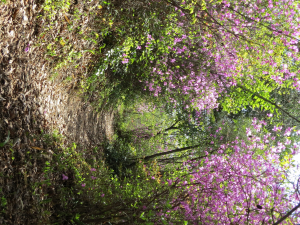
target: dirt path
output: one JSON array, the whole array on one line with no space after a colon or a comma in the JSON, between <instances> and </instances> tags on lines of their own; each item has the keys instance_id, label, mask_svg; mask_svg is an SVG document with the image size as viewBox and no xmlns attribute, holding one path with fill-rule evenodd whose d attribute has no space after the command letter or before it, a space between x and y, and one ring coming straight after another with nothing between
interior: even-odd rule
<instances>
[{"instance_id":1,"label":"dirt path","mask_svg":"<svg viewBox=\"0 0 300 225\"><path fill-rule=\"evenodd\" d=\"M96 112L90 104L86 102L75 93L68 93L60 88L50 84L44 84L44 87L39 97L42 106L38 109L43 113L48 128L52 130L58 130L62 134L68 138L69 142L75 142L79 144L83 147L91 148L97 146L102 141L104 136L110 138L112 137L113 132L113 128L112 124L114 115L114 111L112 110L104 112Z\"/></svg>"},{"instance_id":2,"label":"dirt path","mask_svg":"<svg viewBox=\"0 0 300 225\"><path fill-rule=\"evenodd\" d=\"M12 138L19 137L23 143L24 131L35 133L47 128L59 130L63 134L70 138L70 141L82 141L85 145L99 141L105 132L110 135L112 131L111 128L112 112L103 113L96 115L92 110L91 106L85 103L71 90L78 82L80 77L88 75L87 67L93 56L88 52L82 50L82 57L78 62L81 66L76 69L72 63L58 70L59 75L54 78L54 82L48 80L53 77L52 69L57 58L53 56L49 58L45 51L45 46L55 38L65 37L74 41L76 49L84 49L93 47L91 43L82 39L73 31L68 31L65 27L70 23L69 19L65 21L66 17L71 19L71 14L58 17L59 23L51 30L40 38L43 31L41 24L46 23L46 20L37 19L38 15L43 13L41 6L37 1L29 0L23 0L0 5L0 47L1 51L0 58L0 102L1 106L0 137L0 142L7 136L9 131ZM90 27L93 18L83 17L76 22L82 26ZM81 1L77 1L77 5L71 7L69 11L74 11L75 6L79 11L88 10L81 5ZM72 82L65 82L66 77L73 77ZM92 8L96 6L95 0L89 3Z\"/></svg>"},{"instance_id":3,"label":"dirt path","mask_svg":"<svg viewBox=\"0 0 300 225\"><path fill-rule=\"evenodd\" d=\"M51 81L53 64L56 58L46 57L45 48L46 44L39 39L42 29L41 24L46 22L36 18L41 12L41 6L38 1L30 0L23 0L19 1L10 1L6 4L0 4L0 145L0 224L38 224L48 217L42 213L38 207L37 199L31 195L32 184L44 178L42 169L46 160L53 154L50 150L44 151L42 159L40 152L37 148L44 148L43 142L31 137L43 133L50 133L55 130L67 137L65 145L74 141L82 148L92 148L98 145L106 136L111 137L113 133L113 111L96 113L90 104L84 102L74 89L80 77L88 75L88 63L93 59L89 53L82 53L81 66L72 70L72 65L64 67L59 71L59 75L53 80L56 82ZM69 22L60 17L55 29L48 31L48 40L44 36L45 41L53 40L60 30L60 35L71 38L72 33L63 29ZM89 42L78 42L77 49L93 48ZM49 187L38 191L41 199L49 193ZM79 22L84 26L89 26L89 20L83 16ZM74 76L72 82L63 82L67 76ZM82 5L77 7L81 11ZM91 1L91 5L97 3ZM39 42L42 45L34 45Z\"/></svg>"}]
</instances>

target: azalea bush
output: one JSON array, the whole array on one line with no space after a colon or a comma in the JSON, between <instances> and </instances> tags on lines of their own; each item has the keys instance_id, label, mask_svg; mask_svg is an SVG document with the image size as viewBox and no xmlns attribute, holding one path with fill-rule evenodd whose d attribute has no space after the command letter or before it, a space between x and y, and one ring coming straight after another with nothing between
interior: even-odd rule
<instances>
[{"instance_id":1,"label":"azalea bush","mask_svg":"<svg viewBox=\"0 0 300 225\"><path fill-rule=\"evenodd\" d=\"M123 44L108 50L96 73L89 79L89 91L95 90L96 85L108 76L114 80L109 81L113 86L107 89L107 95L102 97L106 102L117 98L121 99L132 98L131 92L140 95L148 95L148 90L174 107L193 111L195 108L200 116L202 110L210 110L216 108L221 104L224 110L236 113L248 106L265 110L274 111L279 109L273 103L273 92L286 88L297 88L298 79L296 75L298 68L297 47L298 23L297 4L292 1L280 2L258 1L254 3L218 1L203 2L191 1L174 1L162 0L160 1L149 1L142 11L129 10L124 2L124 15L130 12L134 15L138 15L145 10L149 13L149 20L155 24L143 23L143 29L134 29L126 35ZM126 20L123 24L125 30L131 26L132 20ZM165 14L159 15L163 3ZM138 7L138 2L132 5ZM222 102L217 101L222 97ZM137 23L135 28L141 24ZM176 23L176 28L172 25Z\"/></svg>"},{"instance_id":2,"label":"azalea bush","mask_svg":"<svg viewBox=\"0 0 300 225\"><path fill-rule=\"evenodd\" d=\"M229 111L237 112L249 104L253 107L262 107L266 110L275 110L274 106L260 97L269 99L270 92L277 88L297 88L298 79L296 76L298 60L297 56L298 16L296 6L292 1L268 3L273 7L265 8L266 4L260 1L250 4L238 1L226 2L203 2L203 6L188 0L182 3L172 2L178 13L177 29L168 31L160 37L155 39L151 35L147 35L146 49L157 48L163 48L168 50L156 52L156 59L147 86L156 96L160 93L170 95L170 101L176 104L179 97L187 104L180 104L180 107L193 107L199 110L216 108L219 104L217 100L219 96L225 95L230 87L239 87L229 95L227 99L223 99L222 106ZM261 94L252 99L253 92ZM283 19L283 15L288 15L288 19ZM169 41L170 37L174 39L174 43Z\"/></svg>"},{"instance_id":3,"label":"azalea bush","mask_svg":"<svg viewBox=\"0 0 300 225\"><path fill-rule=\"evenodd\" d=\"M257 136L251 136L251 144L246 144L244 140L235 139L236 141L220 146L218 153L207 157L206 159L197 162L189 160L182 165L190 171L189 180L182 179L179 187L186 187L185 199L175 200L173 204L178 204L176 210L185 215L185 218L195 224L203 223L216 224L259 224L263 223L268 224L273 224L289 209L293 208L292 200L299 197L299 193L293 193L288 191L284 185L285 180L289 167L293 165L291 157L298 152L299 146L295 143L289 142L291 154L287 154L281 162L279 159L279 154L282 150L282 144L278 142L277 146L271 147L272 139L272 135L268 134L262 139ZM285 222L285 224L297 223L299 218L296 214ZM260 122L255 122L252 129L259 130ZM224 154L228 149L230 153Z\"/></svg>"}]
</instances>

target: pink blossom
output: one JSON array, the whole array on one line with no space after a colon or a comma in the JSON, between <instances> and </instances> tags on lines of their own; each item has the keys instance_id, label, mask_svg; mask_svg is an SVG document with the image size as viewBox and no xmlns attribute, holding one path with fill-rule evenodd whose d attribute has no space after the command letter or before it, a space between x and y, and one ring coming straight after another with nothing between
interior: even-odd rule
<instances>
[{"instance_id":1,"label":"pink blossom","mask_svg":"<svg viewBox=\"0 0 300 225\"><path fill-rule=\"evenodd\" d=\"M246 128L246 132L247 136L250 136L252 133L250 128Z\"/></svg>"},{"instance_id":2,"label":"pink blossom","mask_svg":"<svg viewBox=\"0 0 300 225\"><path fill-rule=\"evenodd\" d=\"M124 64L128 63L129 59L128 58L124 58L122 61L123 65Z\"/></svg>"},{"instance_id":3,"label":"pink blossom","mask_svg":"<svg viewBox=\"0 0 300 225\"><path fill-rule=\"evenodd\" d=\"M25 52L28 52L29 50L30 45L29 43L25 49Z\"/></svg>"},{"instance_id":4,"label":"pink blossom","mask_svg":"<svg viewBox=\"0 0 300 225\"><path fill-rule=\"evenodd\" d=\"M68 180L68 176L67 176L63 174L62 175L62 180Z\"/></svg>"},{"instance_id":5,"label":"pink blossom","mask_svg":"<svg viewBox=\"0 0 300 225\"><path fill-rule=\"evenodd\" d=\"M283 126L277 126L279 127L275 126L274 127L272 130L276 132L279 131L281 131L282 127Z\"/></svg>"},{"instance_id":6,"label":"pink blossom","mask_svg":"<svg viewBox=\"0 0 300 225\"><path fill-rule=\"evenodd\" d=\"M290 136L291 134L291 132L292 128L290 127L288 127L285 132L284 135L285 136Z\"/></svg>"}]
</instances>

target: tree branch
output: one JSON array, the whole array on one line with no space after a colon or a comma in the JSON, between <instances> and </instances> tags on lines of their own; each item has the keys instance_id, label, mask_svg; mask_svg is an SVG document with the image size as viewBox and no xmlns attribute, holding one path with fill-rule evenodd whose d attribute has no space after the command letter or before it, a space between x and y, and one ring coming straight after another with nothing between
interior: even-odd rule
<instances>
[{"instance_id":1,"label":"tree branch","mask_svg":"<svg viewBox=\"0 0 300 225\"><path fill-rule=\"evenodd\" d=\"M163 152L159 153L144 157L145 158L137 158L134 162L129 165L129 167L134 166L138 161L138 160L142 159L146 161L150 161L149 160L157 157L166 155L175 153L183 151L188 150L201 146L203 144L199 144L199 145L185 147L183 148L179 148L165 152Z\"/></svg>"},{"instance_id":2,"label":"tree branch","mask_svg":"<svg viewBox=\"0 0 300 225\"><path fill-rule=\"evenodd\" d=\"M177 129L179 128L174 126L181 120L178 120L168 128L164 129L163 131L159 131L155 136L156 136L169 130L176 129Z\"/></svg>"},{"instance_id":3,"label":"tree branch","mask_svg":"<svg viewBox=\"0 0 300 225\"><path fill-rule=\"evenodd\" d=\"M291 118L292 118L298 122L300 123L300 120L295 117L285 110L277 105L277 104L265 98L257 93L255 93L246 88L245 87L238 84L235 86L239 87L244 90L265 101L271 104L271 105L276 106L274 107L280 110L290 117Z\"/></svg>"},{"instance_id":4,"label":"tree branch","mask_svg":"<svg viewBox=\"0 0 300 225\"><path fill-rule=\"evenodd\" d=\"M300 209L300 201L298 205L297 205L290 211L276 222L272 224L274 225L278 225L286 219L291 215L292 215L292 213L298 209L299 207Z\"/></svg>"}]
</instances>

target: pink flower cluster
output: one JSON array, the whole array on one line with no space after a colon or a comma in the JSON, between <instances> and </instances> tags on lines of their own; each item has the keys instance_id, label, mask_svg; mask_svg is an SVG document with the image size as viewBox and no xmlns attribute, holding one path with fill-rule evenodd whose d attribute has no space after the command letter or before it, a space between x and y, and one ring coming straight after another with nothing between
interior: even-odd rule
<instances>
[{"instance_id":1,"label":"pink flower cluster","mask_svg":"<svg viewBox=\"0 0 300 225\"><path fill-rule=\"evenodd\" d=\"M234 153L222 155L207 155L206 159L198 162L188 161L185 163L191 168L189 180L183 179L176 183L175 186L184 192L185 199L173 199L173 205L178 205L173 209L180 214L184 214L184 219L194 224L268 224L281 217L279 212L283 214L294 206L291 202L300 197L299 194L288 193L283 185L285 180L287 165L281 166L278 153L286 147L282 143L278 142L276 147L276 154L268 143L272 142L269 134L262 140L258 137L254 136L251 143L247 144L242 140L237 140L220 148L220 151L234 149ZM300 214L298 210L289 220L283 222L282 224L300 223ZM259 155L256 149L261 149L265 152ZM168 180L170 186L172 181ZM298 148L294 149L299 152Z\"/></svg>"},{"instance_id":2,"label":"pink flower cluster","mask_svg":"<svg viewBox=\"0 0 300 225\"><path fill-rule=\"evenodd\" d=\"M200 111L214 109L218 106L217 98L226 93L227 89L241 82L257 83L255 79L263 78L272 82L276 85L285 87L291 80L295 88L300 89L300 80L295 77L299 71L285 63L278 63L279 58L275 54L273 49L268 49L267 43L263 42L256 44L263 38L253 34L260 29L266 29L261 27L262 23L270 24L263 37L268 35L274 37L272 48L277 49L284 48L288 49L287 56L291 62L299 62L297 43L300 27L299 23L300 19L294 5L294 0L276 1L268 1L269 9L260 1L254 1L250 4L248 0L235 0L231 1L224 1L220 4L213 3L206 1L207 13L199 10L197 18L201 28L192 38L187 38L190 25L181 9L178 8L178 24L182 31L182 35L174 34L173 45L167 46L170 54L164 54L156 64L151 75L151 80L146 84L156 97L164 89L170 97L170 101L180 98L185 98L184 102L185 108L192 108ZM253 62L252 57L240 55L242 50L251 55L260 62L262 74L248 70ZM154 39L151 35L148 35L146 48L150 46ZM181 7L185 8L189 6L182 3ZM211 21L206 25L202 21ZM278 21L284 16L285 21ZM272 71L271 75L265 71ZM248 75L243 77L243 73Z\"/></svg>"}]
</instances>

